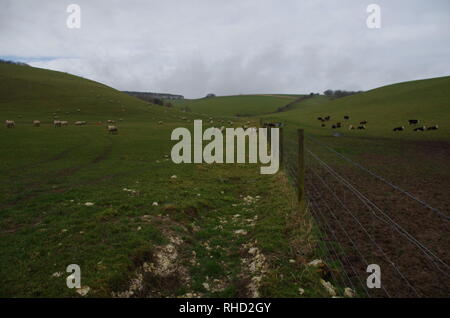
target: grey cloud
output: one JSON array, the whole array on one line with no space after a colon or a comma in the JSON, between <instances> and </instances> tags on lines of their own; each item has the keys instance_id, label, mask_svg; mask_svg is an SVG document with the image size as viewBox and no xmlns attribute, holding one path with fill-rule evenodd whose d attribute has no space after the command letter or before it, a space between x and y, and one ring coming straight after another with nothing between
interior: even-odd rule
<instances>
[{"instance_id":1,"label":"grey cloud","mask_svg":"<svg viewBox=\"0 0 450 318\"><path fill-rule=\"evenodd\" d=\"M395 1L323 0L231 0L227 1L211 0L120 1L116 0L54 0L30 1L5 1L0 12L0 55L31 57L59 56L59 59L31 62L35 66L69 72L99 81L119 89L180 93L188 97L200 97L210 92L218 94L320 92L328 88L339 89L368 89L395 82L421 78L448 75L450 63L450 1L440 0L431 2L399 0ZM369 31L366 26L366 6L373 2L380 4L382 11L382 29ZM77 2L82 8L82 28L78 30L66 29L66 5Z\"/></svg>"}]
</instances>

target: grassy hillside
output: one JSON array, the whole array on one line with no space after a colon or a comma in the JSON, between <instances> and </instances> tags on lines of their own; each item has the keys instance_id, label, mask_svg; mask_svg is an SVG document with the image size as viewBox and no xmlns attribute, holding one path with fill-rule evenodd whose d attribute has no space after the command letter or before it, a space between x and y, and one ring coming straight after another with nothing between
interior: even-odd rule
<instances>
[{"instance_id":1,"label":"grassy hillside","mask_svg":"<svg viewBox=\"0 0 450 318\"><path fill-rule=\"evenodd\" d=\"M261 296L270 297L279 296L294 297L328 296L319 282L319 274L304 263L318 257L314 248L315 232L307 215L299 215L294 194L282 173L273 176L259 175L259 165L229 164L225 165L173 164L169 157L172 144L169 137L175 127L190 127L193 120L203 117L146 103L98 83L67 74L28 67L0 64L0 119L16 120L16 128L8 129L2 124L0 138L1 155L0 172L3 181L0 185L0 297L82 297L74 290L66 287L66 266L72 264L81 265L81 287L90 287L87 296L111 297L119 292L148 297L194 295L206 297L244 297L253 295L255 288L248 285L252 278L261 275L261 283L257 290ZM161 269L158 259L168 259L169 276L162 276L156 271L146 271L134 290L130 285L149 264ZM107 134L105 120L121 118L118 135ZM54 128L51 124L54 115L71 122L68 127ZM249 267L255 257L263 260L267 271L253 270ZM87 120L87 126L73 126L74 120ZM30 122L35 119L43 121L41 127L33 127ZM298 293L299 286L305 290L303 296Z\"/></svg>"},{"instance_id":2,"label":"grassy hillside","mask_svg":"<svg viewBox=\"0 0 450 318\"><path fill-rule=\"evenodd\" d=\"M0 63L0 98L2 117L8 116L17 121L30 121L31 117L20 119L19 116L38 114L41 120L53 120L53 113L58 112L61 119L65 118L69 120L76 117L80 120L101 114L116 118L127 116L138 116L151 110L146 103L99 83L64 73L29 67Z\"/></svg>"},{"instance_id":3,"label":"grassy hillside","mask_svg":"<svg viewBox=\"0 0 450 318\"><path fill-rule=\"evenodd\" d=\"M174 106L183 108L187 106L195 113L228 116L251 116L274 112L278 108L283 106L296 99L297 97L293 95L241 95L239 96L226 96L193 100L187 100L175 101Z\"/></svg>"},{"instance_id":4,"label":"grassy hillside","mask_svg":"<svg viewBox=\"0 0 450 318\"><path fill-rule=\"evenodd\" d=\"M295 110L270 116L304 128L309 132L321 135L330 135L336 131L331 129L331 125L339 121L344 123L343 116L348 115L350 119L345 126L350 124L357 125L360 121L368 120L367 130L349 132L346 127L339 130L342 134L362 136L416 139L420 140L435 139L441 139L448 140L450 135L450 127L449 123L450 115L450 77L437 78L401 83L382 87L363 93L330 101L325 97L319 96L296 105ZM421 119L421 124L426 126L439 125L439 130L422 133L414 132L408 125L408 119ZM316 117L330 115L332 119L325 128L321 128L321 124ZM391 129L404 125L408 130L395 134Z\"/></svg>"}]
</instances>

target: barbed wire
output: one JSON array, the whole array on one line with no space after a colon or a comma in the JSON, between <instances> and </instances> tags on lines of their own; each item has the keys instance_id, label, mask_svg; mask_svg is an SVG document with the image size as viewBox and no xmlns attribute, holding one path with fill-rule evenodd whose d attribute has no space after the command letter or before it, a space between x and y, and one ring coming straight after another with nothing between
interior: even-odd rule
<instances>
[{"instance_id":1,"label":"barbed wire","mask_svg":"<svg viewBox=\"0 0 450 318\"><path fill-rule=\"evenodd\" d=\"M315 154L304 144L305 154L319 164L322 169L331 175L337 184L342 186L344 197L346 192L351 194L350 203L359 202L363 204L373 218L380 221L411 244L425 256L424 260L429 261L432 268L448 277L450 276L448 272L449 266L437 255L393 219L363 193L353 184ZM351 247L365 264L369 265L365 253L360 250L350 234L353 229L348 232L344 224L340 223L339 217L321 194L319 188L313 183L305 182L306 200L307 205L325 234L329 234L329 238L334 239L337 244L341 244L343 237L340 237L339 232L343 233L347 239L346 246ZM362 230L368 239L368 243L381 253L382 257L394 270L398 274L398 278L403 281L414 294L419 297L419 293L403 272L405 264L397 264L390 258L396 254L392 252L388 255L383 244L379 244L373 235L342 200L336 190L341 188L332 188L330 182L322 177L320 172L316 171L312 165L304 163L309 175L309 171L332 196L340 206ZM282 146L283 166L290 180L298 191L299 188L298 177L299 143L293 130L288 132L285 128L283 135ZM418 203L442 217L450 219L449 217L436 208L369 169L345 156L334 149L305 134L307 140L324 148L354 166ZM328 258L345 269L340 278L341 283L347 281L353 289L355 285L349 275L353 272L366 294L370 297L370 294L354 267L354 258L351 262L343 250L337 251L335 244L324 237L323 245L328 251ZM383 283L382 289L388 298L392 296L386 289ZM338 231L333 230L335 223L338 227ZM327 214L333 218L326 217ZM352 200L353 196L357 201Z\"/></svg>"},{"instance_id":2,"label":"barbed wire","mask_svg":"<svg viewBox=\"0 0 450 318\"><path fill-rule=\"evenodd\" d=\"M369 263L364 255L357 246L351 236L339 220L339 219L333 211L333 210L324 198L320 195L318 187L313 184L314 183L309 183L308 189L312 187L315 189L315 193L321 197L322 197L321 201L322 201L324 205L325 205L332 216L334 220L345 235L352 245L354 250L358 253L360 257L368 267ZM390 297L390 295L384 287L384 285L383 284L382 288L388 297ZM361 282L362 285L365 289L366 285ZM348 263L351 264L350 260ZM359 275L358 278L359 280Z\"/></svg>"},{"instance_id":3,"label":"barbed wire","mask_svg":"<svg viewBox=\"0 0 450 318\"><path fill-rule=\"evenodd\" d=\"M421 250L432 262L439 271L445 275L449 277L449 274L443 271L436 263L433 259L434 258L448 269L449 267L445 262L436 255L412 235L408 232L383 211L374 203L363 194L359 191L347 180L340 175L316 155L307 148L307 152L313 156L318 162L327 168L330 173L347 186L369 209L373 214L376 217L385 223L394 227L401 235L405 237L413 244ZM374 210L375 209L388 220L381 219Z\"/></svg>"},{"instance_id":4,"label":"barbed wire","mask_svg":"<svg viewBox=\"0 0 450 318\"><path fill-rule=\"evenodd\" d=\"M353 165L368 173L374 177L395 189L399 191L405 195L419 203L438 214L448 220L450 220L450 216L446 215L438 209L431 206L431 205L391 182L385 178L375 173L371 170L356 162L345 156L334 149L325 144L320 142L314 138L309 135L304 135L309 139L315 143L330 151L334 153L348 162Z\"/></svg>"},{"instance_id":5,"label":"barbed wire","mask_svg":"<svg viewBox=\"0 0 450 318\"><path fill-rule=\"evenodd\" d=\"M362 282L360 277L345 253L343 255L344 259L345 257L346 262L351 268L356 278L359 280L360 284L367 295L369 297L371 296L370 295L365 284ZM339 222L337 222L342 230L346 233L347 236L351 242L354 247L354 251L355 250L358 252L365 262L368 267L369 264L363 255L356 246L352 239L351 238ZM328 229L331 230L330 226L323 215L321 215L321 218L323 222L327 224ZM326 205L329 210L333 215L334 219L336 217L335 216L325 200L322 199L323 203L326 204ZM336 242L340 242L336 236L332 230L332 232L333 236ZM319 194L317 188L314 189L315 193L315 194ZM308 196L312 197L310 192L311 191L307 190ZM385 290L383 285L383 288L386 293L388 297L390 297L389 293ZM311 200L311 207L315 206L312 202L315 200ZM318 209L317 207L316 211L320 211L319 207ZM355 291L356 290L353 285L352 283L352 286ZM313 187L308 187L309 190Z\"/></svg>"},{"instance_id":6,"label":"barbed wire","mask_svg":"<svg viewBox=\"0 0 450 318\"><path fill-rule=\"evenodd\" d=\"M411 285L409 281L400 270L392 260L391 260L383 249L375 240L369 232L359 220L355 216L328 185L326 181L317 173L313 170L313 172L323 185L328 188L329 192L333 194L336 199L341 205L352 217L361 228L367 235L370 241L374 244L384 257L386 260L394 269L407 284L415 293L418 297L419 295L416 289Z\"/></svg>"}]
</instances>

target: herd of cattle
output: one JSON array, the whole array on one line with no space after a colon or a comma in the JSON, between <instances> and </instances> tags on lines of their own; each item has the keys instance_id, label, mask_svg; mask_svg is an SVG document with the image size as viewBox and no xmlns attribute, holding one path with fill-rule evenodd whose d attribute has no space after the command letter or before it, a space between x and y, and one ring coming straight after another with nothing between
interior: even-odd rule
<instances>
[{"instance_id":1,"label":"herd of cattle","mask_svg":"<svg viewBox=\"0 0 450 318\"><path fill-rule=\"evenodd\" d=\"M54 120L53 124L55 128L70 126L68 121L58 120ZM113 134L117 134L118 132L118 128L116 125L107 125L107 129L109 133ZM15 128L16 124L14 120L7 120L6 119L5 124L7 128ZM41 125L41 121L39 120L33 120L31 124L35 127L40 127ZM87 122L85 121L75 121L74 124L76 126L82 126L87 124ZM116 122L113 120L107 120L107 124L113 124ZM102 122L97 122L98 126L102 124ZM122 119L118 120L122 122Z\"/></svg>"},{"instance_id":2,"label":"herd of cattle","mask_svg":"<svg viewBox=\"0 0 450 318\"><path fill-rule=\"evenodd\" d=\"M438 125L436 124L437 125L426 127L427 126L415 127L413 130L417 132L419 131L434 130L438 130ZM416 120L414 119L412 120L408 120L409 125L418 125L420 122L420 120ZM406 129L405 126L401 126L393 128L393 131L403 131Z\"/></svg>"},{"instance_id":3,"label":"herd of cattle","mask_svg":"<svg viewBox=\"0 0 450 318\"><path fill-rule=\"evenodd\" d=\"M424 126L416 127L420 122L420 120L414 119L410 119L412 120L408 120L408 124L415 126L412 131L417 131L436 130L439 128L438 125L430 126L428 127ZM354 126L353 124L348 125L348 129L350 130L359 129L357 130L362 130L366 129L366 126L368 123L367 119L359 122L359 125ZM322 122L321 127L326 127L326 122L329 122L331 120L331 116L328 116L324 117L319 117L316 119ZM332 123L331 128L334 129L342 128L343 126L342 122L337 122L333 124ZM393 130L394 132L406 130L405 126L394 127ZM346 121L350 120L350 116L345 116L343 117L345 121Z\"/></svg>"},{"instance_id":4,"label":"herd of cattle","mask_svg":"<svg viewBox=\"0 0 450 318\"><path fill-rule=\"evenodd\" d=\"M360 122L359 125L354 126L353 124L348 125L348 129L350 130L359 129L357 130L362 130L366 129L366 124L367 126L368 122L367 120L364 120ZM322 122L321 127L326 127L326 122L328 122L331 120L331 116L328 116L324 117L318 117L317 119ZM343 126L342 122L337 122L334 124L332 124L331 128L334 129L338 129L343 127ZM350 120L350 117L348 116L344 116L344 120L346 121Z\"/></svg>"}]
</instances>

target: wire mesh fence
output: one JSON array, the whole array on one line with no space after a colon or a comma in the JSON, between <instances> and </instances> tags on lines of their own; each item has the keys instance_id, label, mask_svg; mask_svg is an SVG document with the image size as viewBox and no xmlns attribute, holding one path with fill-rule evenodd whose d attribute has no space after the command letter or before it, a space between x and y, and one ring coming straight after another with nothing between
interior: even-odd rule
<instances>
[{"instance_id":1,"label":"wire mesh fence","mask_svg":"<svg viewBox=\"0 0 450 318\"><path fill-rule=\"evenodd\" d=\"M433 206L424 200L390 181L384 176L346 156L313 136L305 135L303 145L298 130L294 127L285 126L283 130L282 150L283 166L288 177L294 187L301 192L304 186L306 206L316 221L321 237L319 248L327 263L338 269L332 272L331 280L337 285L349 287L357 291L358 296L373 297L450 297L450 258L448 250L450 243L450 229L448 212ZM381 269L381 288L368 288L366 281L370 274L366 270L369 264L378 264ZM302 176L303 163L305 172Z\"/></svg>"}]
</instances>

